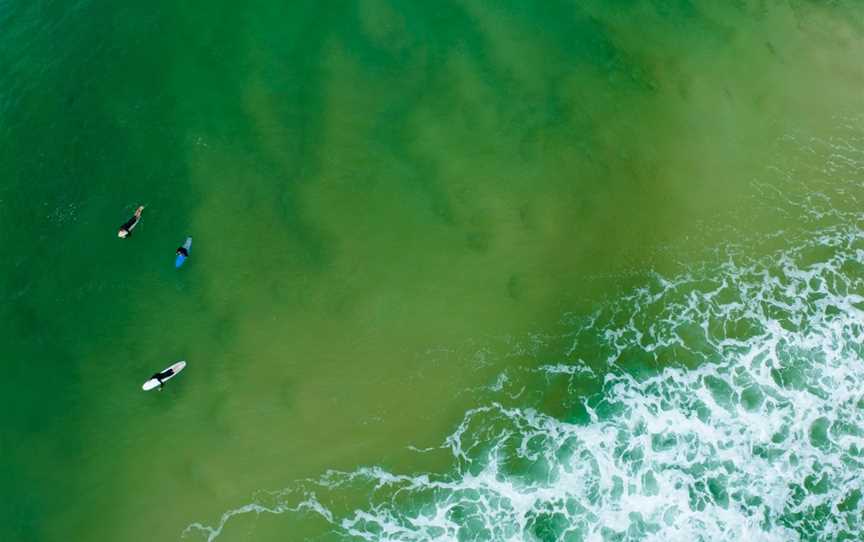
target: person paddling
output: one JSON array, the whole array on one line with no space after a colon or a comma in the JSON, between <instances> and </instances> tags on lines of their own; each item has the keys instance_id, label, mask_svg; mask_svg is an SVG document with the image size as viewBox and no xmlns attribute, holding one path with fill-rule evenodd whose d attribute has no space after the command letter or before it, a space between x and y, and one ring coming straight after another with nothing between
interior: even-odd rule
<instances>
[{"instance_id":1,"label":"person paddling","mask_svg":"<svg viewBox=\"0 0 864 542\"><path fill-rule=\"evenodd\" d=\"M169 368L161 372L156 373L150 377L151 380L156 379L159 383L159 388L160 392L163 388L163 382L167 380L175 374L172 368Z\"/></svg>"},{"instance_id":2,"label":"person paddling","mask_svg":"<svg viewBox=\"0 0 864 542\"><path fill-rule=\"evenodd\" d=\"M126 238L131 235L134 228L140 220L143 211L145 206L139 206L132 217L126 222L122 225L118 231L118 237L122 238Z\"/></svg>"}]
</instances>

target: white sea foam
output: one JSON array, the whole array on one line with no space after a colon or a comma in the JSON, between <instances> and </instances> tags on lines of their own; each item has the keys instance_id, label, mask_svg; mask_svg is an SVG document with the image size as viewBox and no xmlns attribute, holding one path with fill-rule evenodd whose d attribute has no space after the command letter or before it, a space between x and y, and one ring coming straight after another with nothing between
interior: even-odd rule
<instances>
[{"instance_id":1,"label":"white sea foam","mask_svg":"<svg viewBox=\"0 0 864 542\"><path fill-rule=\"evenodd\" d=\"M864 340L864 298L857 272L864 233L854 228L825 230L804 244L764 262L729 262L672 279L662 278L600 310L572 331L571 362L562 361L535 367L551 379L592 377L594 371L576 359L583 354L578 343L590 335L605 347L604 362L610 365L600 392L582 402L586 421L567 421L514 401L507 394L520 385L518 375L499 377L490 389L491 403L470 410L443 445L454 457L450 473L401 475L374 468L336 474L276 494L274 505L250 504L225 513L216 527L191 526L187 532L201 531L213 541L232 517L244 514L303 512L318 514L344 535L361 540L737 540L862 539L861 467L864 460L864 369L860 346ZM344 489L369 487L369 506L336 514L327 500ZM622 370L630 356L641 356L642 364L681 362L645 376ZM823 258L811 262L810 251L818 249Z\"/></svg>"}]
</instances>

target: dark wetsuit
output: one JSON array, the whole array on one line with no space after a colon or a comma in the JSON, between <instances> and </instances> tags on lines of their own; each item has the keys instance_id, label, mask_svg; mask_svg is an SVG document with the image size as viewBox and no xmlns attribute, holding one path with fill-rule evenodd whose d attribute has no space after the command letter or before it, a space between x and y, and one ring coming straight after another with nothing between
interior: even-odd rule
<instances>
[{"instance_id":1,"label":"dark wetsuit","mask_svg":"<svg viewBox=\"0 0 864 542\"><path fill-rule=\"evenodd\" d=\"M174 375L174 371L170 368L169 368L164 371L154 374L150 379L155 379L159 381L160 388L162 387L163 381L169 378Z\"/></svg>"},{"instance_id":2,"label":"dark wetsuit","mask_svg":"<svg viewBox=\"0 0 864 542\"><path fill-rule=\"evenodd\" d=\"M178 246L176 253L177 255L181 255L185 257L189 256L188 252L186 248L182 246L180 246L179 248Z\"/></svg>"},{"instance_id":3,"label":"dark wetsuit","mask_svg":"<svg viewBox=\"0 0 864 542\"><path fill-rule=\"evenodd\" d=\"M137 223L141 218L138 216L134 216L132 217L120 227L120 231L125 231L127 237L132 234L132 230Z\"/></svg>"},{"instance_id":4,"label":"dark wetsuit","mask_svg":"<svg viewBox=\"0 0 864 542\"><path fill-rule=\"evenodd\" d=\"M152 378L155 378L161 381L165 380L174 375L174 373L173 369L169 368L164 371L155 374Z\"/></svg>"}]
</instances>

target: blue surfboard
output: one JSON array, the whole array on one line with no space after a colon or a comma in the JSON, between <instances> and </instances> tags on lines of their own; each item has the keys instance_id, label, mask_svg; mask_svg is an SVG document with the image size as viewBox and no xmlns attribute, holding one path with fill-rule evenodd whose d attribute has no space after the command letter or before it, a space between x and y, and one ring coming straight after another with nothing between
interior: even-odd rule
<instances>
[{"instance_id":1,"label":"blue surfboard","mask_svg":"<svg viewBox=\"0 0 864 542\"><path fill-rule=\"evenodd\" d=\"M180 268L186 260L188 256L181 254L177 254L175 260L175 268ZM191 252L192 238L188 237L182 246L186 251L188 255Z\"/></svg>"}]
</instances>

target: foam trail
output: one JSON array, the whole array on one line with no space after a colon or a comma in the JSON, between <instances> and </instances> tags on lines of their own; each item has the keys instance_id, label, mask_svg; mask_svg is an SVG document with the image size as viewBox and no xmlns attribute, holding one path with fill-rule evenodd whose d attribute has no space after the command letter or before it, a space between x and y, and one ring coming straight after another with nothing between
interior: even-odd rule
<instances>
[{"instance_id":1,"label":"foam trail","mask_svg":"<svg viewBox=\"0 0 864 542\"><path fill-rule=\"evenodd\" d=\"M197 522L190 525L183 532L184 537L194 532L206 533L208 542L215 540L220 536L227 523L234 517L253 513L257 515L266 514L272 514L276 515L291 512L313 512L319 514L328 521L333 522L333 516L316 498L314 494L307 494L305 499L295 506L289 506L281 502L271 506L255 502L223 513L217 527L207 526Z\"/></svg>"}]
</instances>

